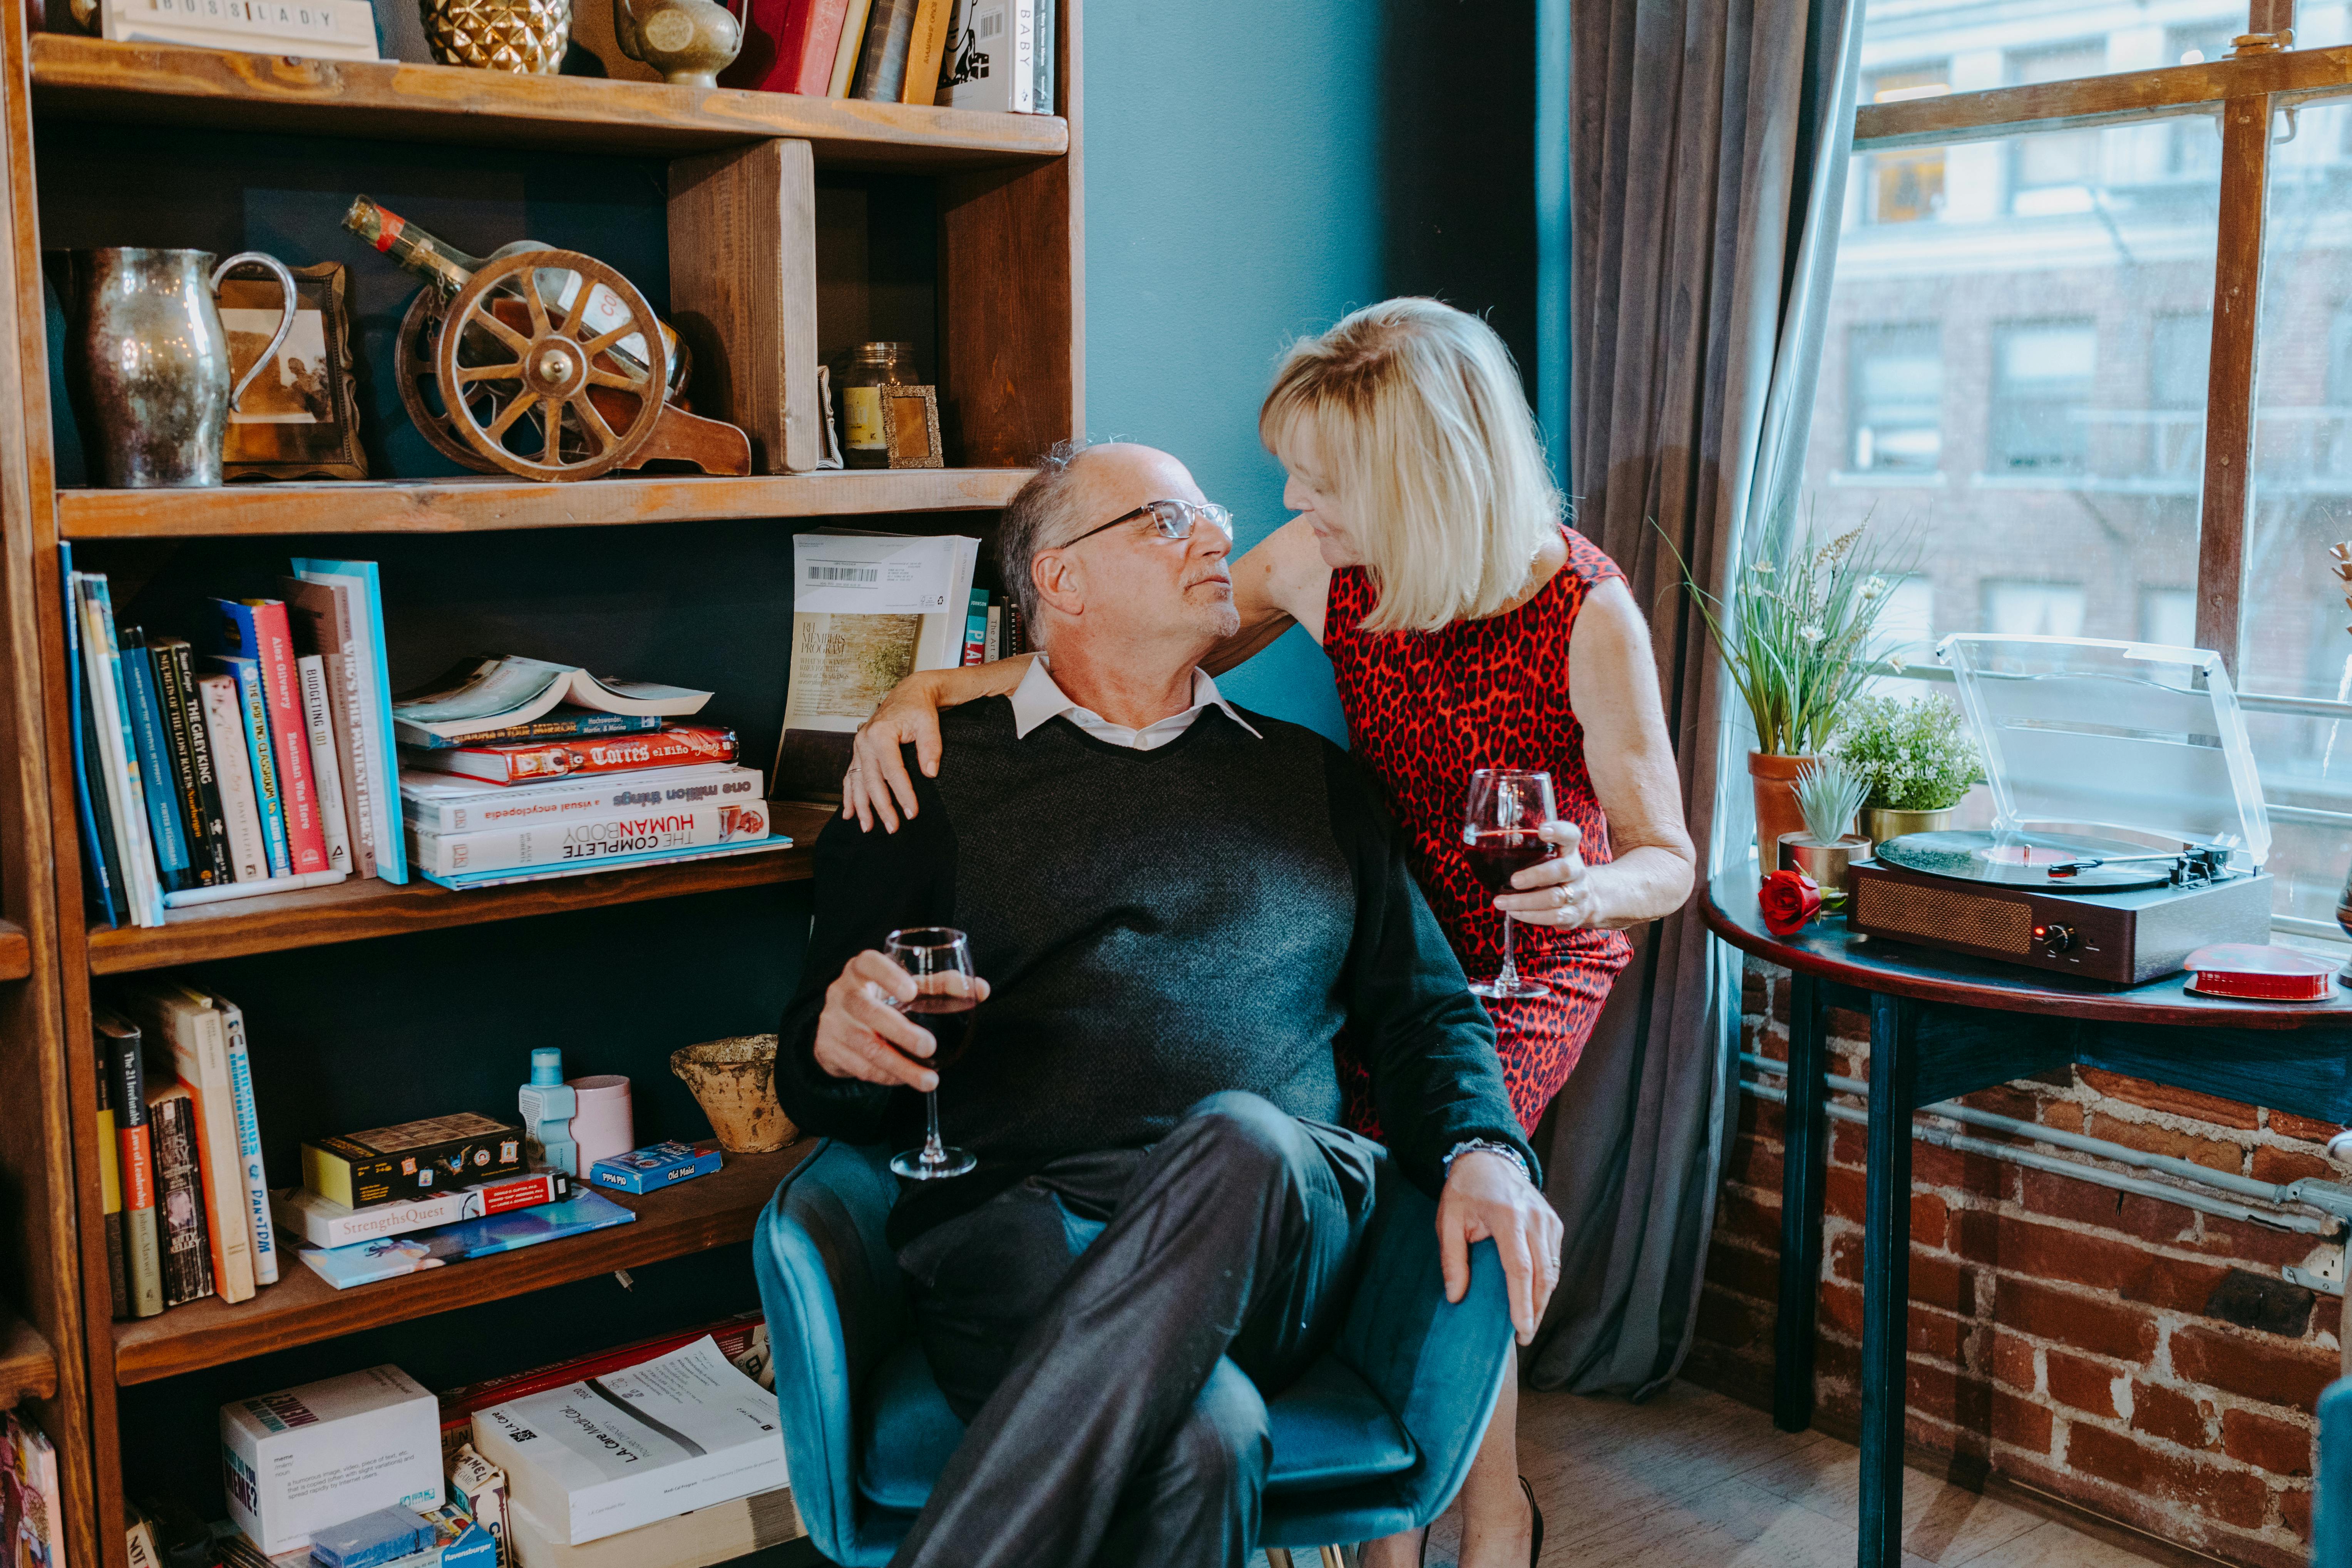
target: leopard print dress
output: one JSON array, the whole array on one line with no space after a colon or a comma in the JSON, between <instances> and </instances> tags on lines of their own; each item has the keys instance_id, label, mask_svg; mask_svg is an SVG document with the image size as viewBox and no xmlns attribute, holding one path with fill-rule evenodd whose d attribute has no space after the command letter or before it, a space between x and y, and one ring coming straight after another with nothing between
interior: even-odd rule
<instances>
[{"instance_id":1,"label":"leopard print dress","mask_svg":"<svg viewBox=\"0 0 2352 1568\"><path fill-rule=\"evenodd\" d=\"M1569 661L1572 626L1588 594L1601 582L1624 575L1615 563L1573 531L1563 530L1570 550L1566 563L1525 605L1486 620L1455 622L1433 633L1373 634L1361 627L1378 595L1360 567L1335 570L1331 578L1323 637L1357 755L1368 766L1410 843L1411 860L1424 894L1468 974L1486 978L1501 967L1502 921L1469 868L1462 844L1463 807L1470 773L1480 767L1542 768L1552 774L1559 816L1582 829L1581 854L1592 865L1611 859L1607 825L1586 767L1582 728L1570 708ZM1630 960L1631 943L1621 931L1561 931L1521 923L1515 937L1521 973L1549 984L1555 994L1533 1000L1486 1001L1513 1108L1530 1132L1572 1071L1616 976ZM1340 1068L1349 1125L1379 1137L1367 1068L1343 1052Z\"/></svg>"}]
</instances>

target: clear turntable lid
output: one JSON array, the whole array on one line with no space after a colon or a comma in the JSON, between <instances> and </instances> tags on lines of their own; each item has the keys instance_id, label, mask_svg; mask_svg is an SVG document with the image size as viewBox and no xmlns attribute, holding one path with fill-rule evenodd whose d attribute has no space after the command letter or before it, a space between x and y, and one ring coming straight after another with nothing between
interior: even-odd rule
<instances>
[{"instance_id":1,"label":"clear turntable lid","mask_svg":"<svg viewBox=\"0 0 2352 1568\"><path fill-rule=\"evenodd\" d=\"M1955 670L1963 704L1983 748L1999 829L2043 831L2071 826L2114 827L2231 850L2234 859L2263 865L2271 844L2270 827L2242 712L2217 653L2152 644L2032 636L1956 634L1939 643L1937 655Z\"/></svg>"}]
</instances>

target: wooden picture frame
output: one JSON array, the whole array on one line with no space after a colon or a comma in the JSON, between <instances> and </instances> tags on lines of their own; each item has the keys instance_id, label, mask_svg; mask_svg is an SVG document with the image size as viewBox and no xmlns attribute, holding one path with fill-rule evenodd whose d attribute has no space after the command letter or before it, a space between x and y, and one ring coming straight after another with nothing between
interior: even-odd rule
<instances>
[{"instance_id":1,"label":"wooden picture frame","mask_svg":"<svg viewBox=\"0 0 2352 1568\"><path fill-rule=\"evenodd\" d=\"M936 386L886 385L880 388L887 468L934 468L945 467L941 449Z\"/></svg>"},{"instance_id":2,"label":"wooden picture frame","mask_svg":"<svg viewBox=\"0 0 2352 1568\"><path fill-rule=\"evenodd\" d=\"M224 442L225 479L366 479L368 467L360 441L355 379L351 362L347 271L341 263L326 262L291 269L298 289L297 321L271 368L256 378L230 414ZM239 274L222 279L217 303L231 348L233 376L241 377L277 328L282 291L274 278Z\"/></svg>"}]
</instances>

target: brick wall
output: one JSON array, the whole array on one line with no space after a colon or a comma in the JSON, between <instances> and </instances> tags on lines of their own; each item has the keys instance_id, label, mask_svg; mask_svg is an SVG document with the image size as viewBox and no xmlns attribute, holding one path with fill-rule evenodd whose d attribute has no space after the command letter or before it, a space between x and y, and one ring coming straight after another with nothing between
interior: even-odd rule
<instances>
[{"instance_id":1,"label":"brick wall","mask_svg":"<svg viewBox=\"0 0 2352 1568\"><path fill-rule=\"evenodd\" d=\"M2285 1283L2280 1267L2333 1256L2332 1243L1915 1142L1908 1371L1909 1438L2160 1536L2254 1568L2299 1568L2307 1561L2315 1398L2338 1370L2339 1300ZM2321 1149L2336 1126L2083 1068L1969 1096L1979 1108L2271 1181L2344 1176ZM1688 1377L1753 1398L1769 1387L1777 1286L1782 1122L1780 1106L1743 1095L1738 1136L1727 1165ZM1862 1127L1832 1121L1816 1394L1826 1413L1858 1415L1864 1144ZM1789 975L1749 960L1743 1008L1747 1049L1786 1059ZM1867 1023L1858 1014L1831 1014L1832 1073L1867 1079Z\"/></svg>"}]
</instances>

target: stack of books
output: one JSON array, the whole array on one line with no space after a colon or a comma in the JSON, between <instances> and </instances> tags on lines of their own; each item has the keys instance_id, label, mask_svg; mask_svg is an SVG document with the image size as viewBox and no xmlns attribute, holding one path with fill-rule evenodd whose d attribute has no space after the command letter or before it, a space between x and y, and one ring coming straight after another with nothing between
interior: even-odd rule
<instances>
[{"instance_id":1,"label":"stack of books","mask_svg":"<svg viewBox=\"0 0 2352 1568\"><path fill-rule=\"evenodd\" d=\"M270 1214L243 1014L235 1003L203 987L164 980L126 988L92 1015L98 1060L98 1125L103 1220L113 1313L117 1319L146 1318L212 1295L236 1304L278 1279L279 1250Z\"/></svg>"},{"instance_id":2,"label":"stack of books","mask_svg":"<svg viewBox=\"0 0 2352 1568\"><path fill-rule=\"evenodd\" d=\"M469 659L425 688L395 699L391 710L403 760L400 785L408 854L420 876L446 887L466 889L784 847L792 840L772 835L759 770L738 765L738 737L728 728L667 722L698 714L711 692L599 678L576 667L510 656Z\"/></svg>"},{"instance_id":3,"label":"stack of books","mask_svg":"<svg viewBox=\"0 0 2352 1568\"><path fill-rule=\"evenodd\" d=\"M109 924L162 925L164 909L315 886L359 874L404 883L407 875L394 781L380 593L374 563L296 560L277 597L215 599L193 640L117 621L107 575L75 571L68 549L64 573L78 805L92 905Z\"/></svg>"},{"instance_id":4,"label":"stack of books","mask_svg":"<svg viewBox=\"0 0 2352 1568\"><path fill-rule=\"evenodd\" d=\"M719 78L720 85L815 96L1015 112L1054 113L1055 91L1054 0L749 0L747 29L763 47L748 47Z\"/></svg>"}]
</instances>

